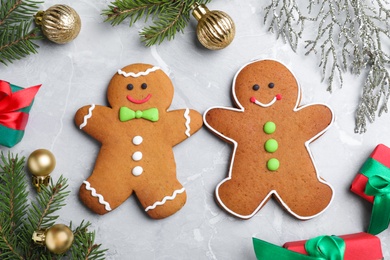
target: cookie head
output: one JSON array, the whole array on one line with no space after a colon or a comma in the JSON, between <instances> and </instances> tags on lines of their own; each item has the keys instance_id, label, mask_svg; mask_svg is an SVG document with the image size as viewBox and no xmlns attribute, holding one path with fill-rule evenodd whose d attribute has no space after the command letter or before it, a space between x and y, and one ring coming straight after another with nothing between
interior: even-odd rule
<instances>
[{"instance_id":1,"label":"cookie head","mask_svg":"<svg viewBox=\"0 0 390 260\"><path fill-rule=\"evenodd\" d=\"M246 109L252 109L260 107L265 108L271 107L290 106L293 108L296 104L298 98L299 89L298 84L293 74L282 64L273 60L264 60L251 63L240 70L237 74L233 88L233 92L238 102Z\"/></svg>"},{"instance_id":2,"label":"cookie head","mask_svg":"<svg viewBox=\"0 0 390 260\"><path fill-rule=\"evenodd\" d=\"M116 108L125 106L135 110L145 109L153 107L161 109L167 110L172 101L174 91L172 83L168 76L159 68L148 64L132 64L120 69L112 78L108 87L107 95L108 101L112 108Z\"/></svg>"}]
</instances>

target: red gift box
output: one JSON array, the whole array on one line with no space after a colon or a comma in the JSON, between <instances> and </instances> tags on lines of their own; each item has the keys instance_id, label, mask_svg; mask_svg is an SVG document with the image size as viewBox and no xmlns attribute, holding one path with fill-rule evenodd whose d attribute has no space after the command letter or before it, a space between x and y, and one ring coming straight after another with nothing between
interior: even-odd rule
<instances>
[{"instance_id":1,"label":"red gift box","mask_svg":"<svg viewBox=\"0 0 390 260\"><path fill-rule=\"evenodd\" d=\"M364 171L370 167L372 163L378 162L387 167L390 168L390 152L390 148L382 144L378 144L370 156L362 167L352 183L350 190L373 204L374 196L370 196L365 194L365 188L370 174ZM389 170L389 178L390 176L390 169Z\"/></svg>"},{"instance_id":2,"label":"red gift box","mask_svg":"<svg viewBox=\"0 0 390 260\"><path fill-rule=\"evenodd\" d=\"M338 236L344 240L346 246L344 256L344 260L382 260L383 258L380 239L373 235L366 233L362 232L360 233ZM289 250L299 253L307 255L305 248L306 241L302 240L303 241L288 242L283 245L283 247Z\"/></svg>"}]
</instances>

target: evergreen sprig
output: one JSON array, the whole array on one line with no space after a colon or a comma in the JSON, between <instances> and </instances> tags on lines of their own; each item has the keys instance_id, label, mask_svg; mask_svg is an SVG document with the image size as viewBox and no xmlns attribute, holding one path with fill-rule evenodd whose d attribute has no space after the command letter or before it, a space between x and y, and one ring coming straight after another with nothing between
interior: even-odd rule
<instances>
[{"instance_id":1,"label":"evergreen sprig","mask_svg":"<svg viewBox=\"0 0 390 260\"><path fill-rule=\"evenodd\" d=\"M389 49L384 50L383 43L388 43L390 39L390 15L389 2L385 0L342 0L338 1L328 0L307 0L305 15L296 0L272 0L265 10L264 22L268 24L269 31L274 32L290 44L291 48L296 52L298 40L303 37L304 24L310 22L310 28L316 27L317 34L313 39L305 40L306 55L313 53L319 55L323 80L327 81L328 89L331 92L335 84L343 85L343 73L347 71L357 74L365 73L366 77L363 87L361 100L356 111L356 121L355 132L363 134L366 130L366 121L373 122L377 111L379 116L388 110L387 106L390 94L389 86L390 80L388 69L390 65L390 56Z\"/></svg>"},{"instance_id":2,"label":"evergreen sprig","mask_svg":"<svg viewBox=\"0 0 390 260\"><path fill-rule=\"evenodd\" d=\"M101 244L95 244L95 232L89 232L88 227L92 224L84 221L78 226L73 228L71 222L69 227L73 230L74 236L74 241L71 248L67 252L62 255L57 255L50 252L44 247L34 244L32 240L32 235L34 231L41 230L45 230L51 227L59 217L56 213L65 205L65 201L70 192L67 189L67 179L61 176L55 184L52 180L48 187L42 185L35 201L28 205L28 194L26 180L26 174L24 170L24 157L20 158L11 154L6 157L2 152L0 155L0 253L1 259L13 260L16 259L29 259L33 260L38 259L44 260L63 259L78 259L99 260L104 259L106 249L101 249Z\"/></svg>"},{"instance_id":3,"label":"evergreen sprig","mask_svg":"<svg viewBox=\"0 0 390 260\"><path fill-rule=\"evenodd\" d=\"M37 53L38 45L34 41L42 38L42 37L38 28L32 26L33 16L39 9L39 5L43 1L33 0L0 0L0 62L6 65L13 62L14 60L18 60L25 57L30 54Z\"/></svg>"},{"instance_id":4,"label":"evergreen sprig","mask_svg":"<svg viewBox=\"0 0 390 260\"><path fill-rule=\"evenodd\" d=\"M148 47L156 44L160 44L165 40L172 40L175 36L177 32L183 32L184 28L187 26L190 19L192 9L191 6L197 2L204 5L212 0L203 0L197 1L193 0L187 1L157 0L114 0L102 14L106 17L105 21L110 23L114 26L122 23L127 18L131 27L136 22L143 18L146 24L149 20L153 21L151 25L143 28L140 33L141 39Z\"/></svg>"}]
</instances>

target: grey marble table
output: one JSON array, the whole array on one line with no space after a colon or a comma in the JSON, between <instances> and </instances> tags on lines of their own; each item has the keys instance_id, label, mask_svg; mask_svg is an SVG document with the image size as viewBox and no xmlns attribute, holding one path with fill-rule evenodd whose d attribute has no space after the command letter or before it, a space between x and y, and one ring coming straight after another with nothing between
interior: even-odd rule
<instances>
[{"instance_id":1,"label":"grey marble table","mask_svg":"<svg viewBox=\"0 0 390 260\"><path fill-rule=\"evenodd\" d=\"M82 20L82 30L77 39L67 45L59 46L46 41L40 42L39 53L5 67L0 66L0 78L24 87L42 83L42 87L37 95L23 141L11 149L0 149L28 156L34 150L40 148L50 149L57 157L57 166L52 176L57 179L62 173L69 181L70 195L58 221L67 224L71 219L75 224L84 219L93 222L92 228L97 231L96 240L109 250L107 254L108 259L255 259L252 244L252 237L257 237L278 245L288 241L301 240L325 234L341 235L360 232L366 230L370 217L371 205L349 191L352 179L378 142L390 145L390 115L386 114L376 120L364 135L354 134L354 115L361 93L363 78L346 74L344 88L335 88L332 94L326 91L326 84L322 83L318 57L312 55L306 56L301 48L296 54L285 44L267 31L261 20L265 1L214 1L209 5L209 9L220 9L230 14L235 21L237 31L235 39L229 47L220 51L210 51L203 48L196 42L195 29L196 23L194 18L188 27L172 41L148 48L140 43L138 33L143 24L138 22L132 29L125 24L114 27L104 22L100 13L108 4L109 0L65 0L61 1L47 0L42 6L43 10L57 3L68 4L78 11ZM168 72L175 87L175 93L171 109L190 107L202 113L211 106L232 106L231 95L231 82L238 69L250 60L267 58L280 60L292 70L300 82L303 91L302 104L315 103L325 103L332 107L336 117L335 123L323 136L310 145L320 175L334 186L335 198L327 211L312 220L300 221L292 217L272 199L251 220L240 220L229 215L214 202L214 188L226 176L232 147L221 141L204 128L185 142L174 148L178 178L187 190L187 203L180 211L169 218L157 221L147 217L133 196L111 213L101 216L92 213L78 199L78 188L91 172L99 149L98 143L80 131L73 123L73 118L78 108L91 103L107 105L105 93L109 81L116 71L128 64L142 62L156 65ZM385 258L390 256L390 231L386 230L380 236Z\"/></svg>"}]
</instances>

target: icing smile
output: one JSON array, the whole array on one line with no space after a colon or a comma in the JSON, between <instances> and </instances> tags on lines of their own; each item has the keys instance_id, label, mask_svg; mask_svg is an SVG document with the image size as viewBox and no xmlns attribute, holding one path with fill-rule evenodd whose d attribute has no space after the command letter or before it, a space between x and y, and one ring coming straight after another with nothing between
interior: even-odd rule
<instances>
[{"instance_id":1,"label":"icing smile","mask_svg":"<svg viewBox=\"0 0 390 260\"><path fill-rule=\"evenodd\" d=\"M281 100L282 98L281 94L277 94L271 101L271 102L265 104L259 101L258 101L253 95L250 99L251 102L258 105L262 107L269 107L274 104L277 100Z\"/></svg>"},{"instance_id":2,"label":"icing smile","mask_svg":"<svg viewBox=\"0 0 390 260\"><path fill-rule=\"evenodd\" d=\"M135 99L129 95L127 95L127 99L131 102L137 104L142 104L148 101L149 101L150 97L151 99L151 94L149 94L143 99L139 100Z\"/></svg>"}]
</instances>

